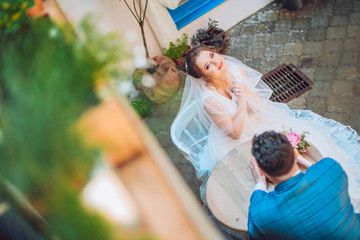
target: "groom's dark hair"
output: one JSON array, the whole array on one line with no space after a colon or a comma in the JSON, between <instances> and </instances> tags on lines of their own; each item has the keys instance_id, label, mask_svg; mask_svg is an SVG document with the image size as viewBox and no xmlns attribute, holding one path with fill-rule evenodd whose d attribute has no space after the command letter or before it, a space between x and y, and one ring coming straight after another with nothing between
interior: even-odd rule
<instances>
[{"instance_id":1,"label":"groom's dark hair","mask_svg":"<svg viewBox=\"0 0 360 240\"><path fill-rule=\"evenodd\" d=\"M253 139L252 148L252 153L256 160L260 168L268 174L272 176L280 176L289 172L293 165L295 160L293 147L286 137L283 134L272 131L268 131L259 135L255 135Z\"/></svg>"}]
</instances>

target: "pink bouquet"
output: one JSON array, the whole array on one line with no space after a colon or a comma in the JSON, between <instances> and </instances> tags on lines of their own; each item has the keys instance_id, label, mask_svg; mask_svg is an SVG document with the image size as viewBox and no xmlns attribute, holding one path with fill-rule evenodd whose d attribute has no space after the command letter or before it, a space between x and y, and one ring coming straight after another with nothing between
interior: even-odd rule
<instances>
[{"instance_id":1,"label":"pink bouquet","mask_svg":"<svg viewBox=\"0 0 360 240\"><path fill-rule=\"evenodd\" d=\"M305 139L307 132L302 132L300 135L292 131L292 129L289 130L291 131L288 131L284 130L283 133L287 138L292 145L293 147L297 149L299 153L303 153L308 151L307 150L310 145Z\"/></svg>"}]
</instances>

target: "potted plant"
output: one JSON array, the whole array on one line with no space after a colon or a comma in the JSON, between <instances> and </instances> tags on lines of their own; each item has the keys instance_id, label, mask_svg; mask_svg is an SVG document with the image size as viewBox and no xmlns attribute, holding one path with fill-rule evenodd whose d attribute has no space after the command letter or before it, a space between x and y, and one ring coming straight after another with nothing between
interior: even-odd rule
<instances>
[{"instance_id":1,"label":"potted plant","mask_svg":"<svg viewBox=\"0 0 360 240\"><path fill-rule=\"evenodd\" d=\"M133 75L133 82L135 87L140 93L153 102L158 103L162 103L170 99L177 91L180 83L179 76L174 60L179 59L186 50L190 48L188 44L188 34L183 34L181 38L177 38L175 42L170 42L168 48L163 48L164 54L161 56L157 56L150 59L149 58L150 66L146 68L140 68L136 69Z\"/></svg>"},{"instance_id":2,"label":"potted plant","mask_svg":"<svg viewBox=\"0 0 360 240\"><path fill-rule=\"evenodd\" d=\"M172 60L181 58L183 53L190 48L191 48L188 44L188 35L184 33L181 38L176 39L175 44L174 42L170 42L168 48L163 48L164 53L163 55L171 59Z\"/></svg>"},{"instance_id":3,"label":"potted plant","mask_svg":"<svg viewBox=\"0 0 360 240\"><path fill-rule=\"evenodd\" d=\"M170 58L167 57L166 54L154 57L150 57L148 52L144 29L144 22L148 4L148 0L142 5L141 0L137 5L135 0L133 0L132 7L124 0L124 2L131 13L140 26L144 47L145 49L148 66L139 68L136 68L133 74L133 84L142 96L138 98L134 99L132 103L138 113L143 117L151 113L151 109L152 105L142 97L144 97L155 103L163 103L172 97L177 91L179 84L179 76L175 65ZM175 49L172 47L168 54L173 55L170 52Z\"/></svg>"},{"instance_id":4,"label":"potted plant","mask_svg":"<svg viewBox=\"0 0 360 240\"><path fill-rule=\"evenodd\" d=\"M192 36L191 40L191 44L193 47L196 46L205 46L215 50L216 51L220 53L226 53L226 52L228 45L229 36L228 32L227 32L222 29L218 27L218 22L209 18L208 24L208 28L207 29L203 28L199 28L196 33Z\"/></svg>"},{"instance_id":5,"label":"potted plant","mask_svg":"<svg viewBox=\"0 0 360 240\"><path fill-rule=\"evenodd\" d=\"M289 10L294 11L292 10L297 10L301 9L304 5L305 4L305 0L283 0L283 2L286 8Z\"/></svg>"},{"instance_id":6,"label":"potted plant","mask_svg":"<svg viewBox=\"0 0 360 240\"><path fill-rule=\"evenodd\" d=\"M149 59L150 64L148 67L135 69L133 76L133 83L136 89L144 96L148 99L155 103L162 103L168 100L177 92L179 85L179 75L175 64L172 60L165 56L160 55Z\"/></svg>"}]
</instances>

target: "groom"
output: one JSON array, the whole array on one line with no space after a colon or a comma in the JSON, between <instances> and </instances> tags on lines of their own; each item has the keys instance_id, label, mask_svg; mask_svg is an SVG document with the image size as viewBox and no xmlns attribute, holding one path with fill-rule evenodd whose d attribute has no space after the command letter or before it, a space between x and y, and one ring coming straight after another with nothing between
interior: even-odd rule
<instances>
[{"instance_id":1,"label":"groom","mask_svg":"<svg viewBox=\"0 0 360 240\"><path fill-rule=\"evenodd\" d=\"M251 236L255 239L347 239L360 239L360 214L355 214L348 192L348 180L346 174L340 165L332 159L326 157L308 168L305 174L301 172L295 159L293 147L283 134L274 132L265 132L254 137L253 141L252 152L255 158L251 162L251 169L256 182L255 189L251 197L248 218L248 229ZM276 186L273 192L266 192L266 179Z\"/></svg>"}]
</instances>

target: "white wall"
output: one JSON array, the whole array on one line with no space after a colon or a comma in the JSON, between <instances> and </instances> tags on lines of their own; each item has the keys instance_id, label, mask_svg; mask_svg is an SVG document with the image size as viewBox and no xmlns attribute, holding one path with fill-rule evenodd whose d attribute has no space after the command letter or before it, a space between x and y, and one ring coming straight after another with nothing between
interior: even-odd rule
<instances>
[{"instance_id":1,"label":"white wall","mask_svg":"<svg viewBox=\"0 0 360 240\"><path fill-rule=\"evenodd\" d=\"M58 4L67 16L69 20L77 24L83 17L87 13L93 13L101 17L97 25L104 31L117 31L124 35L129 41L129 48L133 51L137 52L142 50L143 46L140 28L138 24L128 9L123 1L115 0L57 0ZM273 1L274 0L228 0L183 28L178 32L175 27L172 33L166 30L161 35L160 43L161 41L163 46L160 46L159 41L147 21L145 25L145 33L150 57L151 56L161 55L161 47L167 47L167 43L174 40L183 33L188 34L189 38L195 33L198 28L203 27L207 27L208 18L218 20L220 28L227 30L239 22L257 11ZM173 34L175 30L179 34ZM127 1L132 4L132 0ZM164 20L163 24L168 24ZM161 32L161 28L156 30Z\"/></svg>"},{"instance_id":2,"label":"white wall","mask_svg":"<svg viewBox=\"0 0 360 240\"><path fill-rule=\"evenodd\" d=\"M104 31L116 31L122 34L126 38L128 39L129 47L133 52L139 49L143 50L143 43L139 25L128 9L123 1L115 0L57 0L58 4L69 20L75 24L78 24L83 17L88 13L92 13L99 17L98 27ZM147 39L147 43L150 57L161 54L160 47L147 21L145 24L145 34ZM127 1L132 4L132 0Z\"/></svg>"}]
</instances>

